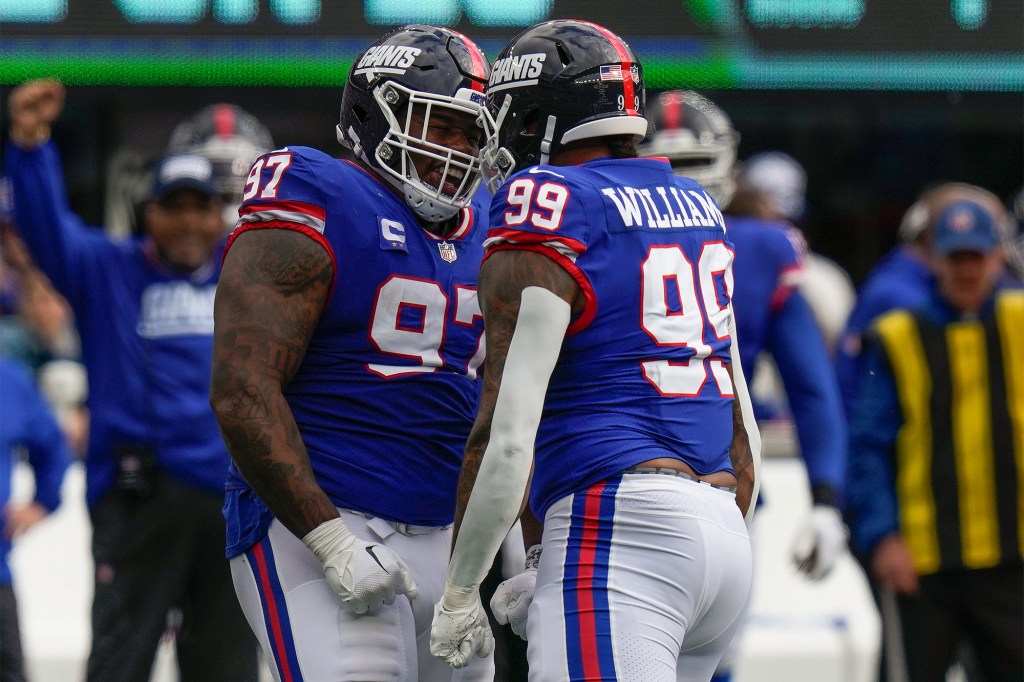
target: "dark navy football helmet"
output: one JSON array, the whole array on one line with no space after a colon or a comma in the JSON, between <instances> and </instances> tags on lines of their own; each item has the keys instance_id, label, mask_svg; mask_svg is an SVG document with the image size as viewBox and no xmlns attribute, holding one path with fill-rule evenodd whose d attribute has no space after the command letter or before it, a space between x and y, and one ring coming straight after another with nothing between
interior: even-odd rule
<instances>
[{"instance_id":1,"label":"dark navy football helmet","mask_svg":"<svg viewBox=\"0 0 1024 682\"><path fill-rule=\"evenodd\" d=\"M490 69L484 53L468 38L453 30L427 25L409 25L390 32L376 41L357 57L349 73L343 96L337 134L339 141L401 192L410 208L427 223L435 223L448 219L469 203L482 178L480 158L425 140L431 114L441 110L474 116L482 131L481 146L490 145L495 129L486 108L485 92ZM417 155L444 163L441 180L436 188L420 178L413 162ZM413 110L425 114L419 133L412 130ZM444 193L446 182L458 189L451 195Z\"/></svg>"},{"instance_id":2,"label":"dark navy football helmet","mask_svg":"<svg viewBox=\"0 0 1024 682\"><path fill-rule=\"evenodd\" d=\"M642 156L663 157L669 160L677 174L694 179L709 191L721 206L727 206L735 190L733 175L740 137L727 115L718 106L696 92L675 90L662 93L654 100L648 113L654 128L653 134L637 148Z\"/></svg>"},{"instance_id":3,"label":"dark navy football helmet","mask_svg":"<svg viewBox=\"0 0 1024 682\"><path fill-rule=\"evenodd\" d=\"M561 146L581 139L620 135L642 137L647 134L648 123L644 117L645 91L642 66L629 46L614 33L596 24L577 20L555 20L539 24L519 34L500 54L494 63L488 88L488 106L498 128L497 147L485 151L485 160L496 186L514 172L533 165L546 163Z\"/></svg>"}]
</instances>

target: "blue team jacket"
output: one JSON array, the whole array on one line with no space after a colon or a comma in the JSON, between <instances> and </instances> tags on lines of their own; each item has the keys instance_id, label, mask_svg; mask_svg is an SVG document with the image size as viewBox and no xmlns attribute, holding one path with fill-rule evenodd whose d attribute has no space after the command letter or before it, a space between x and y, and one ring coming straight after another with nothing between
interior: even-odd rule
<instances>
[{"instance_id":1,"label":"blue team jacket","mask_svg":"<svg viewBox=\"0 0 1024 682\"><path fill-rule=\"evenodd\" d=\"M66 440L50 409L39 393L28 370L16 361L0 358L0 509L10 500L13 470L17 448L23 447L35 478L35 501L51 512L60 504L60 488L65 471L71 459ZM0 584L10 585L12 581L8 558L12 542L0 534Z\"/></svg>"},{"instance_id":2,"label":"blue team jacket","mask_svg":"<svg viewBox=\"0 0 1024 682\"><path fill-rule=\"evenodd\" d=\"M24 150L10 143L6 156L6 170L12 185L16 223L36 262L73 307L89 383L90 430L87 457L87 501L91 506L112 484L116 473L112 452L120 446L154 447L160 469L183 483L211 491L223 491L229 458L208 400L212 357L213 301L221 264L219 252L205 267L188 275L166 271L154 257L152 243L147 238L113 242L102 230L88 227L69 209L59 156L51 141L36 150Z\"/></svg>"}]
</instances>

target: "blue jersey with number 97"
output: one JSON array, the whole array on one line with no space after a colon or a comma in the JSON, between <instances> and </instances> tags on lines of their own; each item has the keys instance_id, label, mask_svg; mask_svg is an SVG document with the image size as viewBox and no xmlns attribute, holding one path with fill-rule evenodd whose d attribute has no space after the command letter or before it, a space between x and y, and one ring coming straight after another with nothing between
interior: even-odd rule
<instances>
[{"instance_id":1,"label":"blue jersey with number 97","mask_svg":"<svg viewBox=\"0 0 1024 682\"><path fill-rule=\"evenodd\" d=\"M539 518L559 498L588 487L642 461L660 457L680 458L701 475L731 469L728 453L732 437L733 388L729 377L733 246L727 240L722 215L712 198L694 181L674 175L668 162L652 159L602 159L575 166L537 166L511 177L491 202L487 255L503 249L526 249L540 252L561 264L578 283L587 301L584 312L572 322L548 389L537 439L535 475L531 489L531 506Z\"/></svg>"},{"instance_id":2,"label":"blue jersey with number 97","mask_svg":"<svg viewBox=\"0 0 1024 682\"><path fill-rule=\"evenodd\" d=\"M441 526L453 521L455 489L463 450L475 414L478 391L477 373L484 357L482 318L476 294L477 275L482 255L483 229L473 222L487 208L479 202L461 212L455 232L443 240L424 230L401 198L363 169L309 148L295 147L264 154L252 168L229 246L245 232L256 229L286 229L300 231L322 244L334 261L335 283L300 367L285 391L317 480L335 505L403 523ZM229 556L245 550L264 533L271 515L233 467L228 482Z\"/></svg>"}]
</instances>

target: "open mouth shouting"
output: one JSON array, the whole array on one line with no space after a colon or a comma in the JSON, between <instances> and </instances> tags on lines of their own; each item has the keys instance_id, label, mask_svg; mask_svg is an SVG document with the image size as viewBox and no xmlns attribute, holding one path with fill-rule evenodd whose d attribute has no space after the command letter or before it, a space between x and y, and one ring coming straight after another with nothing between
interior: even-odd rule
<instances>
[{"instance_id":1,"label":"open mouth shouting","mask_svg":"<svg viewBox=\"0 0 1024 682\"><path fill-rule=\"evenodd\" d=\"M449 166L446 174L444 164L437 164L431 168L424 178L424 182L434 188L439 189L442 194L454 198L462 187L465 176L465 169Z\"/></svg>"}]
</instances>

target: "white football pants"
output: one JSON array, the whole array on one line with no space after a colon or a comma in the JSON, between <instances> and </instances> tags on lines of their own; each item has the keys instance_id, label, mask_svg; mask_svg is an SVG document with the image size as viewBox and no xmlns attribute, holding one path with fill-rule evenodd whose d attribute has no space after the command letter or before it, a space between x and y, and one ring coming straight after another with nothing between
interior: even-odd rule
<instances>
[{"instance_id":1,"label":"white football pants","mask_svg":"<svg viewBox=\"0 0 1024 682\"><path fill-rule=\"evenodd\" d=\"M493 657L477 658L466 668L456 672L429 653L429 639L434 604L442 598L451 544L451 528L413 527L408 535L399 532L388 522L341 509L341 516L352 533L363 540L380 543L395 551L408 566L418 587L418 597L411 602L404 595L370 615L354 615L326 581L319 560L275 518L266 537L245 553L230 560L235 589L246 618L257 637L277 682L490 682L494 676Z\"/></svg>"},{"instance_id":2,"label":"white football pants","mask_svg":"<svg viewBox=\"0 0 1024 682\"><path fill-rule=\"evenodd\" d=\"M528 653L531 682L555 682L583 680L619 680L627 682L708 682L745 612L752 581L752 557L748 534L733 493L682 478L658 474L625 474L559 500L547 511L535 598L528 616Z\"/></svg>"}]
</instances>

